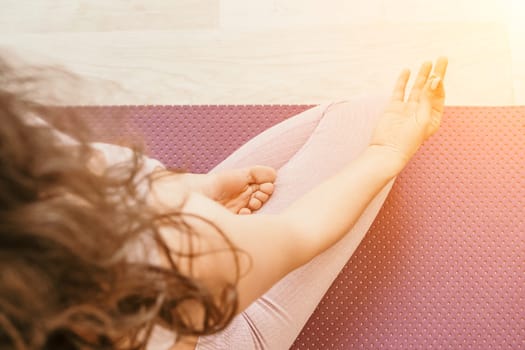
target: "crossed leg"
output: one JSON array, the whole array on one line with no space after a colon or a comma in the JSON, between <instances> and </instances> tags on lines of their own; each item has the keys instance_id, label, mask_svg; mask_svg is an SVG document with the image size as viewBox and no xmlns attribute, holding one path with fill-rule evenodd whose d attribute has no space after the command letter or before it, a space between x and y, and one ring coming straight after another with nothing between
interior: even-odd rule
<instances>
[{"instance_id":1,"label":"crossed leg","mask_svg":"<svg viewBox=\"0 0 525 350\"><path fill-rule=\"evenodd\" d=\"M378 116L382 110L381 100L370 99L350 102L342 102L314 108L290 119L261 134L232 155L217 167L215 171L246 166L250 164L264 164L278 169L274 195L259 212L275 213L282 210L307 191L336 172L362 152L368 144ZM305 265L286 276L263 296L235 318L228 328L219 334L199 338L197 350L219 349L288 349L291 345L333 281L357 248L379 211L393 184L393 179L374 199L348 234L334 246ZM274 145L270 149L264 145Z\"/></svg>"}]
</instances>

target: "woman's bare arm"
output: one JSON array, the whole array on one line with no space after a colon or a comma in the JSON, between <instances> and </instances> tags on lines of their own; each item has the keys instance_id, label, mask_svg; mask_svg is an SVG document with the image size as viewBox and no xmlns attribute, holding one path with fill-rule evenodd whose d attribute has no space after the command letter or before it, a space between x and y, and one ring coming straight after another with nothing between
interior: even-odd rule
<instances>
[{"instance_id":1,"label":"woman's bare arm","mask_svg":"<svg viewBox=\"0 0 525 350\"><path fill-rule=\"evenodd\" d=\"M249 271L238 283L239 301L239 310L241 311L283 277L296 268L304 264L339 240L355 223L369 203L379 192L402 168L402 163L392 156L391 152L380 148L370 147L353 162L335 176L321 184L292 204L289 208L279 215L235 215L205 196L195 193L190 193L183 208L184 212L200 216L214 223L224 232L234 245L249 255L251 260L241 258L241 271ZM232 278L235 266L230 252L207 255L193 259L194 274L204 279L212 279L220 276ZM210 226L197 219L189 219L188 222L203 236L199 244L202 250L224 248L222 241Z\"/></svg>"},{"instance_id":2,"label":"woman's bare arm","mask_svg":"<svg viewBox=\"0 0 525 350\"><path fill-rule=\"evenodd\" d=\"M284 276L325 250L339 240L354 224L370 202L388 182L400 172L421 144L438 129L442 114L444 101L443 79L447 64L446 60L442 59L437 62L434 72L435 77L429 77L432 64L423 64L407 102L403 93L408 80L408 72L403 72L399 79L390 104L378 125L370 145L360 156L338 173L299 199L279 215L235 215L217 203L198 193L188 193L182 210L186 213L197 215L217 225L238 248L246 253L252 259L240 258L241 272L246 272L238 283L240 312ZM164 234L168 242L177 250L184 250L191 243L198 251L207 251L225 248L224 242L213 227L201 220L189 217L188 222L199 234L197 241L181 239L179 233L165 229ZM192 259L194 275L210 281L218 279L233 279L236 265L229 250L205 255ZM164 210L181 203L173 203L173 185L167 177L155 183L154 191L157 204ZM189 261L181 261L180 265L189 269Z\"/></svg>"}]
</instances>

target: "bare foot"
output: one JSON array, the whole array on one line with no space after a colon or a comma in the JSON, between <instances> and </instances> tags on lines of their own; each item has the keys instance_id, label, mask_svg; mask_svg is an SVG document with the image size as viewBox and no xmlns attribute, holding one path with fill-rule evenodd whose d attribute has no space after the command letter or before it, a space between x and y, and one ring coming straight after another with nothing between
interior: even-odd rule
<instances>
[{"instance_id":1,"label":"bare foot","mask_svg":"<svg viewBox=\"0 0 525 350\"><path fill-rule=\"evenodd\" d=\"M274 190L274 182L276 178L276 172L273 168L265 166L255 166L248 168L236 169L225 171L219 173L206 175L205 183L201 188L202 193L220 203L234 213L243 214L249 214L259 209L268 201Z\"/></svg>"}]
</instances>

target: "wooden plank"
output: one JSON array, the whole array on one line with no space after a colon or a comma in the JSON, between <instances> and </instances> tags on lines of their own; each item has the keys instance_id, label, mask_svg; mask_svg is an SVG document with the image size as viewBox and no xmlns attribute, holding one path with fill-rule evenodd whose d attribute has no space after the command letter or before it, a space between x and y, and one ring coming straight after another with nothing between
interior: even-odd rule
<instances>
[{"instance_id":1,"label":"wooden plank","mask_svg":"<svg viewBox=\"0 0 525 350\"><path fill-rule=\"evenodd\" d=\"M492 23L445 23L413 23L354 25L317 28L270 29L238 29L143 32L26 34L0 35L0 44L12 48L34 62L58 62L87 80L104 83L111 93L99 87L81 97L64 97L65 103L142 104L247 104L285 103L312 104L347 98L360 94L382 94L390 92L391 86L399 71L406 66L416 70L421 61L445 54L450 57L450 68L447 80L449 104L474 105L508 105L514 103L511 56L505 26Z\"/></svg>"},{"instance_id":2,"label":"wooden plank","mask_svg":"<svg viewBox=\"0 0 525 350\"><path fill-rule=\"evenodd\" d=\"M178 0L174 1L156 0L74 0L33 0L29 1L9 0L3 0L0 15L0 33L32 33L77 32L140 31L170 30L181 29L208 29L215 28L219 25L220 5L219 0Z\"/></svg>"}]
</instances>

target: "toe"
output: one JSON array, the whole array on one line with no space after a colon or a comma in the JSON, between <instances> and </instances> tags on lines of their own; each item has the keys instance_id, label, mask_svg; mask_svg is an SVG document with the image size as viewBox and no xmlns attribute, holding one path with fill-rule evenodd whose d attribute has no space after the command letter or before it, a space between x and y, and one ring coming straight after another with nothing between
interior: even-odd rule
<instances>
[{"instance_id":1,"label":"toe","mask_svg":"<svg viewBox=\"0 0 525 350\"><path fill-rule=\"evenodd\" d=\"M274 189L274 184L272 183L262 183L259 188L259 190L269 195L270 195L273 193Z\"/></svg>"},{"instance_id":2,"label":"toe","mask_svg":"<svg viewBox=\"0 0 525 350\"><path fill-rule=\"evenodd\" d=\"M255 191L254 197L261 201L263 203L264 203L269 199L269 195L268 194L261 191L257 191L256 193Z\"/></svg>"},{"instance_id":3,"label":"toe","mask_svg":"<svg viewBox=\"0 0 525 350\"><path fill-rule=\"evenodd\" d=\"M248 204L249 209L253 210L257 210L261 208L262 207L262 203L259 199L255 198L251 198Z\"/></svg>"}]
</instances>

